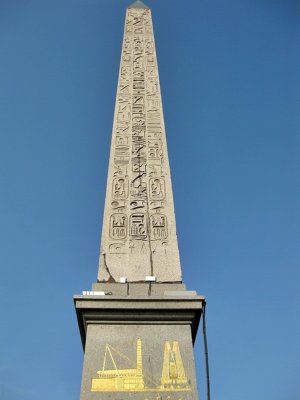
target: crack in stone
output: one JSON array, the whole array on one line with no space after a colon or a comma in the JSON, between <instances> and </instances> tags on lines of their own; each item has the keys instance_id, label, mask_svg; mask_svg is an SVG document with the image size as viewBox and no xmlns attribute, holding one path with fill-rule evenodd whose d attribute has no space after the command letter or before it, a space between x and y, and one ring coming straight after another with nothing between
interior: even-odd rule
<instances>
[{"instance_id":1,"label":"crack in stone","mask_svg":"<svg viewBox=\"0 0 300 400\"><path fill-rule=\"evenodd\" d=\"M112 282L116 283L116 281L109 269L107 264L106 257L106 253L103 253L104 263L106 269L109 275L109 278L107 282Z\"/></svg>"}]
</instances>

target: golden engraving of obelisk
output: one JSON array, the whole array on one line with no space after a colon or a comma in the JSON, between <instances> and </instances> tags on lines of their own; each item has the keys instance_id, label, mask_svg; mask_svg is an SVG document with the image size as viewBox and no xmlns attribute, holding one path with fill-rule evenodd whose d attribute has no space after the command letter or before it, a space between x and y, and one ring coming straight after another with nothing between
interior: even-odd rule
<instances>
[{"instance_id":1,"label":"golden engraving of obelisk","mask_svg":"<svg viewBox=\"0 0 300 400\"><path fill-rule=\"evenodd\" d=\"M156 282L181 282L182 278L177 240L174 206L160 88L152 21L150 9L140 1L136 1L133 5L127 8L114 117L108 175L99 265L98 281L120 282L120 278L125 277L128 282L145 281L145 276L155 276Z\"/></svg>"},{"instance_id":2,"label":"golden engraving of obelisk","mask_svg":"<svg viewBox=\"0 0 300 400\"><path fill-rule=\"evenodd\" d=\"M160 383L154 381L152 375L143 370L142 353L142 340L138 337L136 348L136 362L134 368L130 358L117 349L106 343L102 369L97 372L97 378L93 378L91 384L91 391L94 392L180 392L188 392L192 390L187 378L184 368L178 341L174 341L171 347L170 341L165 342L163 365ZM118 364L115 362L113 354L117 355L127 362L131 362L131 368L119 368ZM112 362L113 369L106 369L106 363L109 356ZM144 375L148 382L148 386L145 384ZM156 365L156 369L161 366Z\"/></svg>"}]
</instances>

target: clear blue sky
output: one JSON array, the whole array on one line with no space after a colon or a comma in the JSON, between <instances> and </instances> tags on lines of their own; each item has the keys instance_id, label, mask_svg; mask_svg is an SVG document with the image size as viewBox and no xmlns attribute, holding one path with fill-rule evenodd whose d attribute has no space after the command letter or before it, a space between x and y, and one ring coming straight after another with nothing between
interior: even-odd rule
<instances>
[{"instance_id":1,"label":"clear blue sky","mask_svg":"<svg viewBox=\"0 0 300 400\"><path fill-rule=\"evenodd\" d=\"M283 400L300 398L300 297L299 293L300 229L300 161L300 4L298 0L148 0L147 4L152 8L177 218L177 226L184 278L189 289L195 289L207 298L207 318L211 373L212 400ZM83 355L72 299L73 294L89 289L96 278L110 141L125 11L128 2L124 0L0 0L0 68L1 268L0 291L1 313L0 369L0 398L4 400L73 400L79 397ZM202 338L199 331L196 348L199 391L204 399L205 389Z\"/></svg>"}]
</instances>

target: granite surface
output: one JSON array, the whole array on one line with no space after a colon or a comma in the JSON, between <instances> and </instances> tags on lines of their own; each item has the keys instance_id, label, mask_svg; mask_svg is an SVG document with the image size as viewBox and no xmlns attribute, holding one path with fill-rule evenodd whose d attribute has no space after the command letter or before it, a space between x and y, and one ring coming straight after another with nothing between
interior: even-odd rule
<instances>
[{"instance_id":1,"label":"granite surface","mask_svg":"<svg viewBox=\"0 0 300 400\"><path fill-rule=\"evenodd\" d=\"M131 325L121 324L107 325L92 324L88 326L81 391L81 400L94 400L98 399L109 400L140 399L145 400L188 400L197 399L197 387L196 382L193 349L189 325L158 325L154 324L144 325L137 324Z\"/></svg>"},{"instance_id":2,"label":"granite surface","mask_svg":"<svg viewBox=\"0 0 300 400\"><path fill-rule=\"evenodd\" d=\"M157 62L152 23L151 10L138 1L127 9L125 24L112 136L101 244L98 281L119 282L123 278L130 282L146 281L146 276L155 277L156 282L181 282L182 278L177 240L172 188L164 122Z\"/></svg>"}]
</instances>

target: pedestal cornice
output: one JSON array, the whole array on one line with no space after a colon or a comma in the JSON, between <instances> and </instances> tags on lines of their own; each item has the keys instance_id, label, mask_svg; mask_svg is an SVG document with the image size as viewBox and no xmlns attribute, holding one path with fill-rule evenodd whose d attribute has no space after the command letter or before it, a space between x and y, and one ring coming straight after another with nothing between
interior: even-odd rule
<instances>
[{"instance_id":1,"label":"pedestal cornice","mask_svg":"<svg viewBox=\"0 0 300 400\"><path fill-rule=\"evenodd\" d=\"M204 297L196 295L194 296L130 296L126 297L114 296L75 295L74 300L80 332L83 348L85 348L87 326L90 324L112 325L129 324L152 325L156 324L163 325L190 325L193 344L195 340L204 302Z\"/></svg>"}]
</instances>

